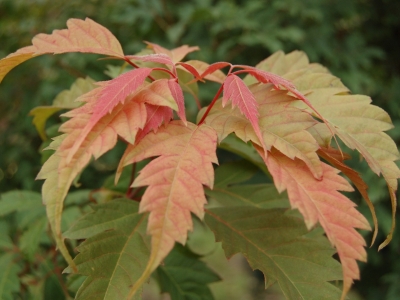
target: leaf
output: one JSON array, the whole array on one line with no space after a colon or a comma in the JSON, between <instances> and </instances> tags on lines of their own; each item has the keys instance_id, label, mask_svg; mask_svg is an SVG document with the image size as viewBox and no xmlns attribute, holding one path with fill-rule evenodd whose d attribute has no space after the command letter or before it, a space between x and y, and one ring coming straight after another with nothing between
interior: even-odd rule
<instances>
[{"instance_id":1,"label":"leaf","mask_svg":"<svg viewBox=\"0 0 400 300\"><path fill-rule=\"evenodd\" d=\"M309 100L329 125L331 131L338 135L341 140L351 149L357 149L366 160L371 169L377 174L382 174L387 182L392 205L392 228L386 240L380 245L379 250L390 242L395 225L395 218L397 202L395 193L397 189L397 182L400 177L400 170L394 162L399 158L397 147L391 138L383 132L393 127L390 118L387 113L380 108L372 105L369 97L361 95L350 95L348 90L337 77L333 76L324 68L317 64L310 64L305 54L297 51L286 55L282 52L275 54L259 64L257 68L276 73L292 81L300 92L306 93ZM323 140L329 140L325 132ZM325 143L325 148L330 145Z\"/></svg>"},{"instance_id":2,"label":"leaf","mask_svg":"<svg viewBox=\"0 0 400 300\"><path fill-rule=\"evenodd\" d=\"M208 196L214 199L221 205L225 207L238 206L252 206L262 208L286 208L290 207L286 193L280 195L273 184L242 184L246 181L253 177L256 173L258 169L254 165L241 161L237 162L224 164L218 167L215 172L215 185L212 190L208 189L205 190L207 195Z\"/></svg>"},{"instance_id":3,"label":"leaf","mask_svg":"<svg viewBox=\"0 0 400 300\"><path fill-rule=\"evenodd\" d=\"M33 123L42 139L43 140L47 139L45 131L45 125L48 118L56 112L65 109L69 109L76 108L82 104L74 101L80 96L87 93L95 88L95 84L94 80L89 77L84 78L79 78L74 82L69 90L65 90L59 93L54 100L52 106L38 106L31 110L29 114L30 115L34 116Z\"/></svg>"},{"instance_id":4,"label":"leaf","mask_svg":"<svg viewBox=\"0 0 400 300\"><path fill-rule=\"evenodd\" d=\"M145 232L147 214L138 214L138 203L127 199L116 199L111 202L94 206L94 211L86 215L65 233L66 237L77 239L86 239L78 248L79 253L74 260L78 269L78 273L83 275L88 276L78 291L76 299L119 299L127 299L130 287L140 276L144 269L150 253L149 249L150 239Z\"/></svg>"},{"instance_id":5,"label":"leaf","mask_svg":"<svg viewBox=\"0 0 400 300\"><path fill-rule=\"evenodd\" d=\"M166 126L158 130L157 135L151 132L142 139L138 144L129 146L123 156L117 171L117 180L123 167L129 164L151 157L160 156L149 163L140 173L133 183L132 187L148 186L140 203L140 212L150 212L148 227L147 231L152 237L151 255L145 271L142 276L133 286L131 296L136 291L172 249L176 240L184 245L188 230L192 230L191 212L202 219L204 214L203 207L206 202L203 189L203 184L212 188L214 179L212 164L218 162L215 154L217 139L214 129L206 125L197 126L189 122L186 127L181 121L172 121Z\"/></svg>"},{"instance_id":6,"label":"leaf","mask_svg":"<svg viewBox=\"0 0 400 300\"><path fill-rule=\"evenodd\" d=\"M263 209L250 206L242 206L238 207L232 207L214 208L206 210L205 221L214 233L217 241L221 241L228 259L240 251L246 257L252 268L261 270L264 274L266 287L277 282L287 299L338 299L340 291L327 281L340 280L340 265L332 258L333 250L327 241L320 234L312 238L306 236L307 231L301 219L283 214L286 209Z\"/></svg>"},{"instance_id":7,"label":"leaf","mask_svg":"<svg viewBox=\"0 0 400 300\"><path fill-rule=\"evenodd\" d=\"M368 222L363 215L356 210L353 202L338 191L351 191L353 190L346 180L337 174L339 171L326 164L322 163L323 172L323 176L321 180L316 180L309 171L306 165L298 159L292 160L283 155L274 149L265 159L266 164L274 180L275 185L280 192L287 190L292 208L297 208L303 216L306 224L309 229L316 225L318 221L324 230L331 243L336 247L343 269L343 288L342 299L344 299L352 284L354 279L359 279L359 269L355 260L366 261L365 240L354 228L366 229L371 230ZM259 148L259 153L262 154L262 150Z\"/></svg>"},{"instance_id":8,"label":"leaf","mask_svg":"<svg viewBox=\"0 0 400 300\"><path fill-rule=\"evenodd\" d=\"M14 253L5 253L0 256L0 298L3 300L11 300L15 299L15 294L19 292L20 288L20 281L18 275L22 268L17 264L13 261L16 259Z\"/></svg>"},{"instance_id":9,"label":"leaf","mask_svg":"<svg viewBox=\"0 0 400 300\"><path fill-rule=\"evenodd\" d=\"M122 58L124 57L121 45L115 37L109 30L90 19L86 18L85 20L73 19L69 19L67 22L68 29L58 30L54 30L52 34L37 34L32 40L32 46L24 47L0 60L0 82L11 69L23 62L33 57L44 54L58 54L70 52L74 52L93 53Z\"/></svg>"},{"instance_id":10,"label":"leaf","mask_svg":"<svg viewBox=\"0 0 400 300\"><path fill-rule=\"evenodd\" d=\"M371 101L370 97L359 95L332 95L329 91L319 90L309 95L309 99L314 102L319 111L323 114L327 121L335 128L335 132L340 138L349 148L358 150L365 159L372 170L378 175L382 174L388 185L390 195L392 204L392 228L390 234L384 243L390 242L392 233L395 226L396 199L395 192L398 186L397 182L400 177L400 170L394 162L399 159L399 154L395 142L386 134L382 131L390 129L393 126L387 113L380 108L369 104ZM325 97L326 101L322 104L319 97ZM330 108L334 105L335 109Z\"/></svg>"},{"instance_id":11,"label":"leaf","mask_svg":"<svg viewBox=\"0 0 400 300\"><path fill-rule=\"evenodd\" d=\"M173 62L174 63L180 62L186 55L192 52L199 50L199 47L195 46L194 47L190 47L186 45L183 45L177 48L170 50L164 48L156 44L148 42L146 42L146 43L150 49L151 48L156 54L165 54L170 57L170 58Z\"/></svg>"},{"instance_id":12,"label":"leaf","mask_svg":"<svg viewBox=\"0 0 400 300\"><path fill-rule=\"evenodd\" d=\"M174 63L169 56L163 53L158 54L140 55L132 55L124 56L127 58L133 60L137 60L147 62L154 62L169 65L173 66L175 64Z\"/></svg>"},{"instance_id":13,"label":"leaf","mask_svg":"<svg viewBox=\"0 0 400 300\"><path fill-rule=\"evenodd\" d=\"M70 150L67 160L70 161L87 136L100 119L113 110L115 106L124 101L128 95L135 92L143 83L147 76L151 73L152 69L148 68L142 68L138 69L135 69L125 73L116 78L102 84L102 88L98 89L94 95L96 101L90 118L73 145Z\"/></svg>"},{"instance_id":14,"label":"leaf","mask_svg":"<svg viewBox=\"0 0 400 300\"><path fill-rule=\"evenodd\" d=\"M222 106L225 107L229 99L232 101L232 107L238 106L241 113L245 115L250 122L253 128L256 135L263 146L264 145L260 128L258 122L258 105L254 96L250 90L238 76L234 75L229 75L226 79L223 86L223 93Z\"/></svg>"},{"instance_id":15,"label":"leaf","mask_svg":"<svg viewBox=\"0 0 400 300\"><path fill-rule=\"evenodd\" d=\"M373 204L369 198L367 191L368 187L361 177L360 174L346 165L338 159L339 155L336 153L339 151L332 151L335 149L329 148L330 149L323 148L318 149L318 154L332 165L337 168L345 174L354 184L366 202L371 212L374 225L374 231L371 243L371 247L373 245L377 235L378 231L378 223L375 211Z\"/></svg>"},{"instance_id":16,"label":"leaf","mask_svg":"<svg viewBox=\"0 0 400 300\"><path fill-rule=\"evenodd\" d=\"M304 161L313 173L316 178L321 178L322 172L320 161L316 152L320 146L307 130L317 123L310 114L292 106L292 103L297 102L294 98L287 95L286 91L276 91L272 90L272 85L262 85L252 86L251 90L257 102L259 115L258 121L261 137L261 143L251 123L236 110L229 107L222 107L220 101L217 101L211 110L205 121L209 125L213 127L217 132L220 140L222 140L229 134L233 132L241 139L246 142L250 140L268 150L273 146L292 159L296 157Z\"/></svg>"},{"instance_id":17,"label":"leaf","mask_svg":"<svg viewBox=\"0 0 400 300\"><path fill-rule=\"evenodd\" d=\"M205 263L200 260L201 256L195 254L188 249L178 244L176 244L174 248L165 259L163 265L158 267L157 271L158 279L162 293L169 293L172 299L200 299L198 300L214 299L210 290L207 284L214 282L219 281L220 277L210 269L209 269Z\"/></svg>"},{"instance_id":18,"label":"leaf","mask_svg":"<svg viewBox=\"0 0 400 300\"><path fill-rule=\"evenodd\" d=\"M207 66L205 69L204 68L205 66L197 63L199 68L204 69L205 70L201 73L200 77L203 78L209 78L213 73L217 73L217 79L220 79L221 75L220 76L221 73L224 74L219 70L228 66L233 66L229 63L225 62L218 62ZM226 76L223 77L225 77L224 79L226 80ZM215 77L211 77L212 78L216 79L215 78Z\"/></svg>"},{"instance_id":19,"label":"leaf","mask_svg":"<svg viewBox=\"0 0 400 300\"><path fill-rule=\"evenodd\" d=\"M268 171L263 160L254 148L251 143L246 143L234 135L229 135L219 143L219 148L227 150L240 156L252 163L260 169L266 174L269 175Z\"/></svg>"},{"instance_id":20,"label":"leaf","mask_svg":"<svg viewBox=\"0 0 400 300\"><path fill-rule=\"evenodd\" d=\"M1 194L0 203L0 216L4 216L13 212L30 211L35 210L38 208L42 208L42 197L40 193L29 191L22 191L17 190L13 191L6 192Z\"/></svg>"},{"instance_id":21,"label":"leaf","mask_svg":"<svg viewBox=\"0 0 400 300\"><path fill-rule=\"evenodd\" d=\"M179 84L173 79L169 80L168 81L168 86L170 91L178 106L178 115L185 125L187 124L185 109L184 102L184 97L183 92Z\"/></svg>"},{"instance_id":22,"label":"leaf","mask_svg":"<svg viewBox=\"0 0 400 300\"><path fill-rule=\"evenodd\" d=\"M137 131L144 126L146 119L146 112L144 104L136 102L134 98L128 98L124 104L120 104L115 107L111 113L103 117L93 128L70 161L68 161L68 157L70 150L75 144L77 138L85 127L92 114L93 105L90 101L85 105L69 112L65 115L73 117L60 127L60 131L65 132L65 134L55 138L48 149L57 150L45 163L36 179L45 179L42 189L43 200L46 205L46 209L50 225L55 237L57 245L70 266L74 266L71 258L62 240L61 231L61 216L63 208L63 202L71 184L77 176L89 162L93 155L96 159L115 146L118 135L122 137L127 141L134 142Z\"/></svg>"},{"instance_id":23,"label":"leaf","mask_svg":"<svg viewBox=\"0 0 400 300\"><path fill-rule=\"evenodd\" d=\"M47 220L45 216L41 217L43 218L39 218L34 222L30 224L26 231L24 231L19 240L19 246L21 250L28 258L32 263L35 259L34 256L36 253L42 240L42 237L46 234Z\"/></svg>"},{"instance_id":24,"label":"leaf","mask_svg":"<svg viewBox=\"0 0 400 300\"><path fill-rule=\"evenodd\" d=\"M143 128L138 133L136 137L136 141L140 141L148 132L153 131L156 133L158 129L162 124L162 123L167 124L173 119L173 112L171 108L166 106L162 106L158 105L159 106L148 104L146 103L147 120Z\"/></svg>"},{"instance_id":25,"label":"leaf","mask_svg":"<svg viewBox=\"0 0 400 300\"><path fill-rule=\"evenodd\" d=\"M213 67L212 67L208 64L202 61L196 60L190 60L183 63L179 63L177 64L183 67L187 70L194 75L197 80L202 80L202 78L222 84L226 80L226 76L223 72L219 70L218 67L213 64ZM229 64L227 65L218 65L222 68L226 66L231 65ZM217 69L212 70L214 69L211 68L217 68ZM204 75L199 75L201 74L205 74L205 77ZM206 75L205 73L207 71Z\"/></svg>"}]
</instances>

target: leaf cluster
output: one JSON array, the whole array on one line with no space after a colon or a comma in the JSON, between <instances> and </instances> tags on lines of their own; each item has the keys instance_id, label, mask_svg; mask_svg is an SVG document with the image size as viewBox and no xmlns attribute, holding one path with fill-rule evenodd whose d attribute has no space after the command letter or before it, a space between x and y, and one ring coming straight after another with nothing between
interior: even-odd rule
<instances>
[{"instance_id":1,"label":"leaf cluster","mask_svg":"<svg viewBox=\"0 0 400 300\"><path fill-rule=\"evenodd\" d=\"M0 61L0 80L17 65L36 56L71 52L94 53L124 62L119 75L114 68L108 72L117 76L109 81L94 82L91 78L77 80L70 90L58 95L52 106L35 108L31 113L35 116L34 123L42 138L46 140L45 124L49 116L61 110L68 110L62 116L67 119L57 128L62 135L55 136L46 149L52 150L37 177L44 180L42 195L49 224L58 248L68 263L66 272L86 276L76 295L76 299L92 299L93 295L106 299L139 297L144 284L155 271L162 291L170 293L176 299L185 299L199 293L205 300L213 297L207 285L220 279L187 248L175 244L185 244L195 216L206 223L222 243L227 258L241 252L253 268L264 272L266 287L277 282L286 298L344 299L354 280L359 279L358 261L366 261L365 240L356 229L371 229L368 221L355 208L355 204L342 193L354 190L345 178L339 175L340 171L354 184L370 208L375 226L373 244L378 230L378 222L364 182L358 173L345 164L346 155L341 147L358 151L373 172L384 177L387 183L392 205L392 227L380 250L390 242L395 226L397 180L400 176L400 171L394 162L398 157L397 147L391 138L383 132L393 127L387 112L370 104L370 97L353 94L321 65L310 64L306 55L297 51L287 54L277 52L254 67L223 62L210 64L197 60L182 61L186 55L199 49L186 45L170 50L153 43L147 43L148 49L134 55L125 55L119 42L107 29L88 18L86 20L70 19L65 29L35 36L31 45L20 49ZM64 203L71 185L78 183L80 174L93 158L97 159L115 147L119 138L127 146L116 171L115 185L121 177L126 166L132 166L128 184L122 192L117 188L102 188L95 199L92 193L87 197L98 204L64 233L61 222L65 214ZM253 163L252 169L245 164L219 166L214 173L214 165L218 163L216 152L217 146L232 152ZM220 85L210 105L203 108L198 100L198 82L211 81ZM197 104L199 111L196 122L187 119L185 108L188 96ZM273 179L273 184L247 184L258 172ZM72 259L70 246L75 246L77 242L65 243L64 238L84 241L75 248L79 253ZM343 279L342 292L329 282ZM3 293L8 297L18 290L13 286ZM16 276L20 270L13 263L9 270ZM192 276L181 276L186 271L178 268L190 268ZM36 229L36 235L45 228L44 220ZM217 202L207 206L206 195ZM341 266L331 257L337 251ZM293 213L289 207L298 209L300 214Z\"/></svg>"}]
</instances>

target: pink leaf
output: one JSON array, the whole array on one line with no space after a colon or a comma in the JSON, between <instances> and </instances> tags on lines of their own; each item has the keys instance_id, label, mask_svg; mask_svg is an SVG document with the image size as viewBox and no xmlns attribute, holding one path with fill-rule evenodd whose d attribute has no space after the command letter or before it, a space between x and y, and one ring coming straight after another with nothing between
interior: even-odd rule
<instances>
[{"instance_id":1,"label":"pink leaf","mask_svg":"<svg viewBox=\"0 0 400 300\"><path fill-rule=\"evenodd\" d=\"M74 145L70 150L67 160L70 161L88 134L100 119L112 110L118 104L123 102L128 95L136 91L137 88L142 85L147 76L151 73L152 69L148 68L139 68L125 73L114 79L102 84L104 86L97 95L98 98L93 109L93 113L85 126L76 140Z\"/></svg>"},{"instance_id":2,"label":"pink leaf","mask_svg":"<svg viewBox=\"0 0 400 300\"><path fill-rule=\"evenodd\" d=\"M208 66L200 76L202 77L200 78L204 78L209 75L225 67L230 66L231 66L231 64L226 62L216 62L218 63L214 63Z\"/></svg>"},{"instance_id":3,"label":"pink leaf","mask_svg":"<svg viewBox=\"0 0 400 300\"><path fill-rule=\"evenodd\" d=\"M178 114L181 120L186 124L187 124L185 110L184 101L184 97L183 92L179 84L173 79L172 79L168 81L169 88L171 92L171 93L175 100L178 106Z\"/></svg>"},{"instance_id":4,"label":"pink leaf","mask_svg":"<svg viewBox=\"0 0 400 300\"><path fill-rule=\"evenodd\" d=\"M232 103L232 107L238 106L239 109L246 117L250 122L258 138L264 149L266 149L261 132L258 121L258 105L255 97L246 85L238 76L231 74L226 79L223 86L223 97L222 104L224 107L231 98Z\"/></svg>"},{"instance_id":5,"label":"pink leaf","mask_svg":"<svg viewBox=\"0 0 400 300\"><path fill-rule=\"evenodd\" d=\"M196 60L190 60L183 63L179 63L177 64L182 66L195 76L196 80L202 81L204 79L202 78L212 81L223 84L224 80L226 79L226 75L221 71L218 69L214 70L210 70L211 72L204 75L205 76L199 75L204 73L210 66L210 65L202 61ZM225 63L221 63L219 64L223 64Z\"/></svg>"},{"instance_id":6,"label":"pink leaf","mask_svg":"<svg viewBox=\"0 0 400 300\"><path fill-rule=\"evenodd\" d=\"M193 75L196 79L201 80L199 72L197 71L195 67L190 64L181 62L180 62L176 64L183 67Z\"/></svg>"}]
</instances>

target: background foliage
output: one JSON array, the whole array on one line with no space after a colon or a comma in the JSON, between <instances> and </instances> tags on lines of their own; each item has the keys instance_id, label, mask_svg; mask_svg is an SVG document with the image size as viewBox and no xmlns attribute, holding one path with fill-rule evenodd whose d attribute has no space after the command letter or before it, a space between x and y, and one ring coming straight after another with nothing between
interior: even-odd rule
<instances>
[{"instance_id":1,"label":"background foliage","mask_svg":"<svg viewBox=\"0 0 400 300\"><path fill-rule=\"evenodd\" d=\"M144 40L154 42L168 48L183 44L198 45L202 51L191 56L211 63L222 60L243 64L253 65L278 50L289 52L296 49L305 51L312 61L324 64L354 92L370 95L375 103L389 112L396 127L400 128L400 38L400 2L393 0L308 0L304 1L288 0L228 0L222 1L200 0L124 0L116 2L109 0L74 1L24 0L0 0L0 58L30 43L31 38L38 33L49 33L54 29L65 28L66 19L89 17L106 27L119 39L126 53L134 53L142 49ZM32 117L26 117L32 108L39 105L48 105L60 91L68 88L77 77L89 75L96 80L109 79L103 71L111 61L96 61L96 55L67 54L52 57L46 56L36 58L23 64L6 77L2 85L0 97L0 192L18 189L40 191L42 182L33 181L40 168L42 141L32 125ZM375 244L369 251L369 264L361 264L362 280L353 287L362 299L397 299L400 295L400 237L398 229L392 243L379 254ZM377 179L365 169L358 167L370 188L370 196L376 207L381 229L377 244L383 240L390 228L390 206L384 182ZM86 189L98 188L117 165L119 154L114 152L90 166L81 177L82 187ZM360 205L360 210L369 218L369 213L360 196L354 193L350 197ZM21 228L14 228L15 237L29 243L29 237L21 235L24 223L19 221ZM54 260L42 265L37 272L53 269ZM399 145L400 139L400 129L389 132ZM42 216L38 215L35 225L38 231L43 225ZM206 91L202 98L203 104L211 100ZM16 218L23 219L23 212L19 212ZM50 121L57 124L58 119L54 117ZM79 203L81 195L72 200ZM6 264L6 259L1 259L0 265ZM48 241L44 239L41 244L47 245ZM354 157L354 163L358 163L358 157ZM0 225L9 224L15 224L11 221Z\"/></svg>"}]
</instances>

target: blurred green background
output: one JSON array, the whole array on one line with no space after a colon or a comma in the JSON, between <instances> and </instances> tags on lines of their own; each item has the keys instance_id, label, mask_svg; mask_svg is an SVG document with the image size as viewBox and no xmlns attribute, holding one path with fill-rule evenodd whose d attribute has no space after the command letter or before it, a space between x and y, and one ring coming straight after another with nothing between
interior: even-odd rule
<instances>
[{"instance_id":1,"label":"blurred green background","mask_svg":"<svg viewBox=\"0 0 400 300\"><path fill-rule=\"evenodd\" d=\"M399 145L400 137L400 0L237 0L228 1L194 0L190 1L144 0L89 0L85 1L37 0L0 0L0 58L29 44L33 36L39 33L49 33L54 29L65 29L67 19L89 17L108 28L119 39L126 54L134 54L144 47L143 41L150 41L168 48L176 47L182 44L197 45L202 49L189 57L210 62L223 61L253 65L278 50L288 52L298 49L306 52L312 62L318 62L326 66L354 92L370 95L374 103L389 112L397 129L388 132ZM19 66L6 77L0 86L0 192L16 189L25 189L39 191L42 183L34 180L41 166L40 148L42 143L32 124L32 118L27 113L37 105L49 105L59 92L68 88L76 78L89 75L96 80L109 79L103 72L109 61L98 61L96 55L68 54L63 55L38 57ZM394 239L388 247L377 253L377 245L382 242L390 228L390 203L384 181L368 171L366 165L358 163L358 155L353 153L354 159L350 164L361 172L370 187L370 196L376 207L380 228L377 244L368 250L369 264L360 264L363 279L355 284L354 291L363 299L400 299L400 228L396 231ZM83 173L81 181L85 188L96 188L118 163L118 155L111 153ZM350 195L366 216L370 218L369 210L356 193ZM205 92L201 103L207 104L209 93ZM366 239L370 242L371 236L368 232ZM59 121L54 117L49 123Z\"/></svg>"}]
</instances>

